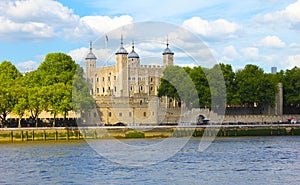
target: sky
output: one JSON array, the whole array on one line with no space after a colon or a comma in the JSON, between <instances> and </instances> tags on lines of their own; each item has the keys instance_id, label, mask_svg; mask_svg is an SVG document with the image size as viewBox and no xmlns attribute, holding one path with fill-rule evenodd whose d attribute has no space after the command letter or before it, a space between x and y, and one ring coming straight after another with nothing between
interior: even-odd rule
<instances>
[{"instance_id":1,"label":"sky","mask_svg":"<svg viewBox=\"0 0 300 185\"><path fill-rule=\"evenodd\" d=\"M191 66L203 63L192 63L187 56L192 56L197 60L200 56L209 63L213 63L205 56L213 57L216 63L231 64L234 70L242 69L246 64L256 64L267 72L274 66L281 70L291 69L295 66L300 66L300 0L245 0L241 1L205 0L153 0L149 1L133 0L120 1L115 0L0 0L0 62L6 60L10 61L22 72L33 70L37 68L47 54L53 52L61 52L71 55L74 60L84 66L84 59L89 50L89 41L92 40L95 44L94 52L98 59L98 63L113 62L113 54L119 46L120 35L124 35L124 44L127 50L131 51L131 41L135 41L135 51L141 56L141 63L154 56L160 59L168 37L171 49L175 52L174 58L175 64ZM204 53L200 48L199 41L209 48ZM154 35L154 30L162 30L160 35ZM148 21L157 23L147 28ZM138 25L143 28L133 29L132 25ZM105 36L108 36L108 42L105 44ZM165 31L161 23L167 25ZM151 42L145 40L152 38Z\"/></svg>"}]
</instances>

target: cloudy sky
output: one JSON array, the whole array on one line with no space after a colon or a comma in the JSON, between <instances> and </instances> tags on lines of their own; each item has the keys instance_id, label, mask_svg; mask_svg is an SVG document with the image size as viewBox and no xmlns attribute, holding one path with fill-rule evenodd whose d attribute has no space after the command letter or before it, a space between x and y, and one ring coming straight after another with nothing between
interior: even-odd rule
<instances>
[{"instance_id":1,"label":"cloudy sky","mask_svg":"<svg viewBox=\"0 0 300 185\"><path fill-rule=\"evenodd\" d=\"M270 72L270 67L275 66L280 70L290 69L295 66L300 66L300 0L252 0L234 1L212 0L208 1L202 0L189 0L185 1L177 0L153 0L149 1L133 0L122 1L116 0L21 0L0 0L0 61L8 60L17 66L20 71L28 71L36 68L48 52L63 52L71 55L78 63L82 62L88 51L90 39L95 41L108 35L110 44L115 37L111 32L121 26L146 21L155 21L164 22L175 25L191 32L208 47L217 62L232 64L235 70L241 68L250 63L255 64L263 68L266 72ZM156 43L158 49L153 49L153 44L137 42L136 49L141 57L152 56L156 53L161 57L161 52L164 47ZM113 52L114 48L106 49L105 43L100 40L96 46L95 52L98 56ZM172 34L170 34L170 45L192 45L182 37L178 36L177 40L172 40ZM179 52L174 55L180 65L184 65L183 55ZM138 39L124 33L124 37L127 37L126 43L130 49L130 39ZM187 61L185 65L190 65Z\"/></svg>"}]
</instances>

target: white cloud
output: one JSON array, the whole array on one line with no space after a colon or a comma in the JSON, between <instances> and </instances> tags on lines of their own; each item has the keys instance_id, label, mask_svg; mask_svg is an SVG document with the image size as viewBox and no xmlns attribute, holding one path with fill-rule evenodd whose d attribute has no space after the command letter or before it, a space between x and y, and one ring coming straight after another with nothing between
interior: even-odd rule
<instances>
[{"instance_id":1,"label":"white cloud","mask_svg":"<svg viewBox=\"0 0 300 185\"><path fill-rule=\"evenodd\" d=\"M291 48L298 49L300 48L300 44L296 43L292 43L288 46Z\"/></svg>"},{"instance_id":2,"label":"white cloud","mask_svg":"<svg viewBox=\"0 0 300 185\"><path fill-rule=\"evenodd\" d=\"M28 39L36 41L37 40L52 38L56 36L65 29L76 25L79 19L79 16L74 14L72 10L64 6L60 3L56 1L52 0L21 0L15 1L5 0L0 2L0 38L4 40L13 40Z\"/></svg>"},{"instance_id":3,"label":"white cloud","mask_svg":"<svg viewBox=\"0 0 300 185\"><path fill-rule=\"evenodd\" d=\"M300 55L296 55L292 56L288 56L286 66L288 69L291 69L295 67L295 66L299 67L300 65Z\"/></svg>"},{"instance_id":4,"label":"white cloud","mask_svg":"<svg viewBox=\"0 0 300 185\"><path fill-rule=\"evenodd\" d=\"M240 56L235 47L231 45L226 47L225 47L222 52L221 61L228 62L234 61L235 60L239 58Z\"/></svg>"},{"instance_id":5,"label":"white cloud","mask_svg":"<svg viewBox=\"0 0 300 185\"><path fill-rule=\"evenodd\" d=\"M183 25L183 27L204 37L209 38L214 38L221 39L225 37L235 37L238 32L242 29L242 26L241 26L236 23L230 22L224 19L220 19L210 22L206 20L201 19L200 17L194 17L192 18L184 21L182 25Z\"/></svg>"},{"instance_id":6,"label":"white cloud","mask_svg":"<svg viewBox=\"0 0 300 185\"><path fill-rule=\"evenodd\" d=\"M33 39L35 40L46 39L54 37L55 35L53 28L43 23L33 22L17 23L3 17L0 17L0 37L4 40L8 40L29 39Z\"/></svg>"},{"instance_id":7,"label":"white cloud","mask_svg":"<svg viewBox=\"0 0 300 185\"><path fill-rule=\"evenodd\" d=\"M30 60L31 61L27 61L16 64L16 68L17 67L19 71L24 72L31 71L37 69L37 68L39 64L37 62Z\"/></svg>"},{"instance_id":8,"label":"white cloud","mask_svg":"<svg viewBox=\"0 0 300 185\"><path fill-rule=\"evenodd\" d=\"M266 23L277 26L279 25L286 24L290 27L293 27L298 25L296 24L300 24L300 0L297 1L287 6L284 10L278 11L273 12L265 14L260 14L254 17L254 19L256 22L265 24Z\"/></svg>"},{"instance_id":9,"label":"white cloud","mask_svg":"<svg viewBox=\"0 0 300 185\"><path fill-rule=\"evenodd\" d=\"M56 27L59 26L67 26L65 25L76 22L79 18L79 16L75 15L73 11L67 7L64 6L60 3L56 1L52 0L18 0L16 1L5 1L1 3L3 7L2 8L2 14L6 15L8 18L17 22L28 22L26 21L35 22L43 22L46 20L50 24Z\"/></svg>"},{"instance_id":10,"label":"white cloud","mask_svg":"<svg viewBox=\"0 0 300 185\"><path fill-rule=\"evenodd\" d=\"M261 46L269 48L283 48L287 45L281 40L276 36L267 36L261 40L256 44L259 46Z\"/></svg>"},{"instance_id":11,"label":"white cloud","mask_svg":"<svg viewBox=\"0 0 300 185\"><path fill-rule=\"evenodd\" d=\"M109 49L93 49L93 52L97 58L98 64L101 66L106 65L106 63L113 61L114 61L114 51L113 51ZM72 58L74 60L78 63L84 63L86 57L89 52L89 48L82 47L80 48L69 51L68 56L69 54Z\"/></svg>"},{"instance_id":12,"label":"white cloud","mask_svg":"<svg viewBox=\"0 0 300 185\"><path fill-rule=\"evenodd\" d=\"M258 59L259 57L259 49L255 47L247 47L249 48L244 48L241 50L245 58L246 57L248 59L254 60L252 59Z\"/></svg>"},{"instance_id":13,"label":"white cloud","mask_svg":"<svg viewBox=\"0 0 300 185\"><path fill-rule=\"evenodd\" d=\"M118 16L111 18L107 16L85 16L81 18L80 19L77 26L71 29L65 31L67 32L66 37L70 39L85 39L95 38L95 36L99 36L104 35L104 34L109 32L110 33L109 38L114 37L112 38L117 38L121 37L119 32L117 36L112 34L116 32L111 32L109 31L111 31L120 27L126 25L133 23L133 19L131 16L127 15L121 15L123 16ZM124 30L123 34L126 32Z\"/></svg>"}]
</instances>

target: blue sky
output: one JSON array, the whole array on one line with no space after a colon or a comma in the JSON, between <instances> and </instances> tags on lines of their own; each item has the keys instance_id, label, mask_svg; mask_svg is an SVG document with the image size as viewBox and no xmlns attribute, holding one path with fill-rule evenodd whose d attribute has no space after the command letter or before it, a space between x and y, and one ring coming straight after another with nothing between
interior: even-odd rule
<instances>
[{"instance_id":1,"label":"blue sky","mask_svg":"<svg viewBox=\"0 0 300 185\"><path fill-rule=\"evenodd\" d=\"M63 52L71 55L77 62L82 64L85 56L88 51L89 40L96 40L107 35L109 36L109 46L118 47L111 44L115 38L110 32L115 29L125 25L145 21L156 21L170 23L183 28L193 33L206 44L217 62L232 64L235 70L242 68L249 63L256 64L269 73L272 66L276 66L280 70L290 69L295 66L300 66L300 0L255 0L233 1L213 0L209 1L199 0L189 0L185 1L175 0L153 1L129 0L125 1L113 0L88 0L84 1L78 0L1 0L0 5L0 61L8 60L17 66L20 71L35 70L46 54L52 52ZM161 57L161 52L164 46L155 49L148 44L136 42L136 50L142 58L150 56L155 53ZM102 56L107 56L112 53L115 48L107 49L99 42L95 49L95 53L98 57L100 62L104 60ZM174 48L175 54L175 63L182 65L190 65L188 60L184 63L183 54ZM189 44L183 37L177 36L183 40L170 40L171 47L176 44L182 43L182 47ZM128 49L130 50L130 40L136 36L124 35L127 39Z\"/></svg>"}]
</instances>

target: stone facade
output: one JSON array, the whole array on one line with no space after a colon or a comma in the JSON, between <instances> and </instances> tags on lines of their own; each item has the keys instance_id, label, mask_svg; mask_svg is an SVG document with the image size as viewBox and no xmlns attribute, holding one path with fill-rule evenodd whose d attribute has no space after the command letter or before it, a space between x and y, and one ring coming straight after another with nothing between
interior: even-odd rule
<instances>
[{"instance_id":1,"label":"stone facade","mask_svg":"<svg viewBox=\"0 0 300 185\"><path fill-rule=\"evenodd\" d=\"M134 42L132 45L132 50L129 54L123 46L123 38L121 38L121 45L119 49L115 54L116 65L112 66L108 66L97 68L96 63L97 59L92 50L92 43L90 46L90 51L86 58L86 76L90 86L90 92L96 100L98 113L103 124L115 124L119 122L127 124L156 124L163 120L162 112L170 106L176 106L176 102L166 97L160 99L157 96L161 77L166 66L170 65L174 65L174 53L169 49L169 45L167 42L167 46L163 53L162 61L163 65L162 66L154 65L141 65L140 56L134 51Z\"/></svg>"}]
</instances>

